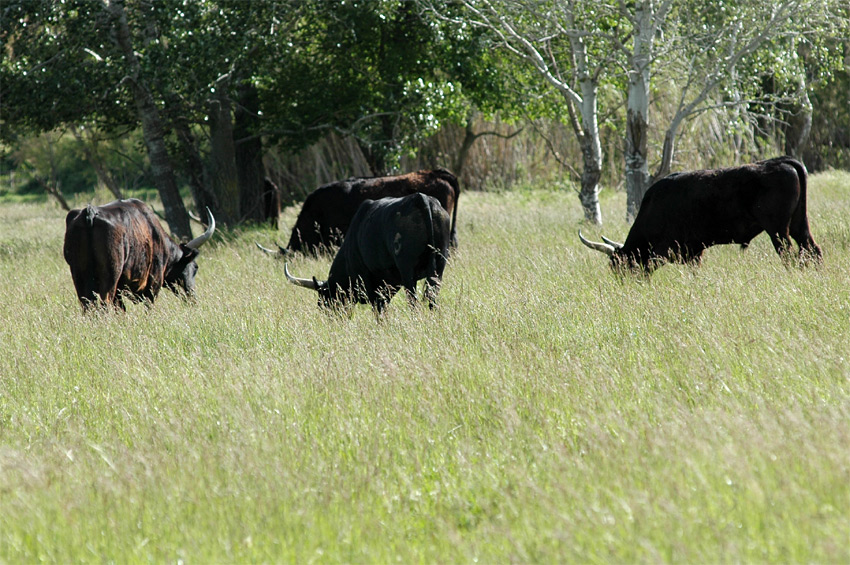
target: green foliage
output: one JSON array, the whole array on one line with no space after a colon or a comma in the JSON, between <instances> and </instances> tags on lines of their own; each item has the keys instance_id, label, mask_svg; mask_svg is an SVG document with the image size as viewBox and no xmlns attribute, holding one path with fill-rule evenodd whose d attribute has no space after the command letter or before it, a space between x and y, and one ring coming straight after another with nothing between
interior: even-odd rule
<instances>
[{"instance_id":1,"label":"green foliage","mask_svg":"<svg viewBox=\"0 0 850 565\"><path fill-rule=\"evenodd\" d=\"M850 68L835 71L829 80L820 82L813 87L811 96L813 105L816 110L813 115L812 131L804 150L805 161L812 170L824 170L830 168L850 170L850 102L847 97L850 92Z\"/></svg>"},{"instance_id":2,"label":"green foliage","mask_svg":"<svg viewBox=\"0 0 850 565\"><path fill-rule=\"evenodd\" d=\"M224 89L234 98L245 83L256 86L260 96L260 114L249 132L291 154L304 150L331 133L356 139L374 169L391 169L421 157L428 137L472 120L512 124L533 120L538 132L557 128L551 123L569 124L568 108L532 68L503 49L497 35L473 24L468 11L453 1L359 1L245 2L241 0L157 1L127 0L127 13L143 73L169 131L169 149L178 168L188 163L172 127L183 124L194 134L201 159L207 154L209 100L214 89ZM26 152L29 136L82 124L115 141L116 151L131 156L130 164L110 161L110 170L131 186L138 178L137 149L130 150L121 136L136 129L137 121L123 58L115 46L102 0L9 0L3 4L0 33L3 49L0 61L0 134L6 151ZM847 36L846 6L831 0L792 19L790 33L778 36L723 81L720 94L706 101L706 107L761 95L773 101L801 92L801 73L805 75L815 107L812 145L805 159L815 168L847 165L844 131L846 73L840 67ZM678 2L656 38L661 50L653 92L653 116L669 116L684 86L692 57L705 76L723 55L732 29L751 34L760 11L774 2ZM592 61L598 65L602 82L599 92L600 124L605 145L607 177L621 177L621 143L613 140L623 135L623 57L616 42L628 44L628 26L621 11L602 2L571 2ZM570 82L575 79L567 50L569 39L564 26L564 2L493 2L502 15L512 18ZM774 152L759 145L746 152L720 146L739 137L753 137L751 124L715 110L712 141L679 158L678 164L698 166L718 155ZM92 182L91 172L71 179L83 165L60 164L61 187L75 191ZM781 120L793 107L752 105L751 112ZM657 149L664 135L663 119L653 118L650 146ZM560 154L560 161L580 170L581 156L573 143L573 152ZM460 143L440 151L440 165L450 162ZM343 164L333 170L360 168ZM772 137L782 131L767 128ZM131 141L142 144L138 132Z\"/></svg>"},{"instance_id":3,"label":"green foliage","mask_svg":"<svg viewBox=\"0 0 850 565\"><path fill-rule=\"evenodd\" d=\"M4 201L22 195L45 195L44 188L36 177L56 185L57 190L69 197L76 194L90 199L99 184L95 171L85 157L81 145L72 134L54 131L37 136L20 137L13 146L5 147L3 164L0 170L14 171L15 177L14 184L10 179L0 183L0 196ZM144 151L140 131L101 142L99 157L104 167L108 169L120 187L129 194L138 194L147 190L153 190L153 184L145 165ZM98 199L115 198L102 186L104 195L97 194Z\"/></svg>"},{"instance_id":4,"label":"green foliage","mask_svg":"<svg viewBox=\"0 0 850 565\"><path fill-rule=\"evenodd\" d=\"M118 56L105 31L109 27L103 5L99 0L72 0L61 3L45 0L14 0L4 3L4 13L0 23L0 37L5 48L4 56L0 62L0 94L5 108L15 108L14 112L5 111L0 122L0 139L11 140L23 133L38 133L52 130L62 125L96 119L105 127L135 123L128 97L118 85L123 75L120 66L114 64Z\"/></svg>"},{"instance_id":5,"label":"green foliage","mask_svg":"<svg viewBox=\"0 0 850 565\"><path fill-rule=\"evenodd\" d=\"M287 55L276 60L278 71L260 82L268 126L278 140L295 150L333 129L356 138L374 170L396 168L400 154L413 150L420 141L446 122L464 123L470 105L492 112L506 106L496 89L505 85L505 79L491 63L499 59L482 49L481 33L472 29L454 34L458 27L433 19L414 2L303 2L303 16L290 31Z\"/></svg>"},{"instance_id":6,"label":"green foliage","mask_svg":"<svg viewBox=\"0 0 850 565\"><path fill-rule=\"evenodd\" d=\"M0 207L0 339L5 348L0 360L0 561L372 562L848 562L850 425L847 264L850 260L848 174L812 176L808 206L815 236L826 252L821 269L785 269L763 234L743 253L734 246L711 248L701 269L665 266L649 281L614 278L603 257L579 245L574 231L582 215L572 194L547 191L464 194L460 209L460 247L451 259L437 311L413 310L397 299L379 324L365 307L346 318L322 314L310 292L286 284L281 264L254 249L255 231L207 245L199 260L198 303L191 306L166 293L152 309L133 305L126 314L81 316L61 250L63 212L43 205ZM290 267L300 274L326 274L329 261L298 259ZM628 226L612 219L605 235L621 239ZM604 203L624 209L622 193ZM290 208L283 223L291 225L297 210Z\"/></svg>"}]
</instances>

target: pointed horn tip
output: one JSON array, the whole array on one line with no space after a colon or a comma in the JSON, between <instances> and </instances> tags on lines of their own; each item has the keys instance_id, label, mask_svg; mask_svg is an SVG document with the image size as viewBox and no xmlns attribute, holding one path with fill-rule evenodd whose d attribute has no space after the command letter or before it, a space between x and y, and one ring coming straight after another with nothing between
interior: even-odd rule
<instances>
[{"instance_id":1,"label":"pointed horn tip","mask_svg":"<svg viewBox=\"0 0 850 565\"><path fill-rule=\"evenodd\" d=\"M206 209L208 213L209 222L208 227L205 232L196 238L188 242L186 246L193 249L197 249L209 240L215 231L215 219L208 206Z\"/></svg>"},{"instance_id":2,"label":"pointed horn tip","mask_svg":"<svg viewBox=\"0 0 850 565\"><path fill-rule=\"evenodd\" d=\"M284 262L284 272L287 280L293 284L314 290L318 290L317 285L315 279L307 279L295 277L289 272L288 266L288 262Z\"/></svg>"},{"instance_id":3,"label":"pointed horn tip","mask_svg":"<svg viewBox=\"0 0 850 565\"><path fill-rule=\"evenodd\" d=\"M580 228L578 233L580 241L589 248L602 252L611 257L615 251L615 247L606 243L593 242L586 239L581 232Z\"/></svg>"},{"instance_id":4,"label":"pointed horn tip","mask_svg":"<svg viewBox=\"0 0 850 565\"><path fill-rule=\"evenodd\" d=\"M616 249L622 248L624 244L608 238L603 235L601 237L603 241L607 244L612 246Z\"/></svg>"},{"instance_id":5,"label":"pointed horn tip","mask_svg":"<svg viewBox=\"0 0 850 565\"><path fill-rule=\"evenodd\" d=\"M278 250L274 250L270 248L263 246L259 242L255 242L255 245L261 250L268 254L279 256L288 256L290 253L290 251L279 244L276 243Z\"/></svg>"},{"instance_id":6,"label":"pointed horn tip","mask_svg":"<svg viewBox=\"0 0 850 565\"><path fill-rule=\"evenodd\" d=\"M256 247L262 251L266 253L272 254L276 254L278 253L273 250L266 247L265 247L258 242L255 242Z\"/></svg>"}]
</instances>

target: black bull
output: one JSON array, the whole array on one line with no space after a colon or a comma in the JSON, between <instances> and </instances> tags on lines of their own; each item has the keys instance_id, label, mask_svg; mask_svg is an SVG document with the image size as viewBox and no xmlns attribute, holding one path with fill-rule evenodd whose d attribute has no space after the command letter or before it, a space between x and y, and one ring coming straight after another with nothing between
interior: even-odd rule
<instances>
[{"instance_id":1,"label":"black bull","mask_svg":"<svg viewBox=\"0 0 850 565\"><path fill-rule=\"evenodd\" d=\"M666 261L699 262L705 249L713 245L735 243L745 248L753 238L763 231L767 232L778 254L785 259L791 251L791 237L799 244L801 259L821 260L823 254L811 235L806 207L807 171L800 162L789 157L781 157L733 168L697 171L670 175L652 185L647 191L625 242L621 244L603 238L605 243L590 242L578 233L584 245L608 254L613 268L641 269L648 272Z\"/></svg>"},{"instance_id":2,"label":"black bull","mask_svg":"<svg viewBox=\"0 0 850 565\"><path fill-rule=\"evenodd\" d=\"M418 192L434 197L452 217L451 228L451 246L457 246L456 227L457 204L460 191L457 179L449 170L439 168L432 170L422 170L403 175L380 177L356 177L324 185L312 192L305 200L291 234L287 249L291 251L317 254L341 243L360 204L367 199L376 200L386 197L402 197Z\"/></svg>"},{"instance_id":3,"label":"black bull","mask_svg":"<svg viewBox=\"0 0 850 565\"><path fill-rule=\"evenodd\" d=\"M198 248L211 237L215 229L215 220L209 212L209 226L205 233L185 244L177 244L167 234L149 206L136 199L115 201L99 207L91 206L70 211L66 217L66 231L63 254L69 266L76 291L84 310L96 305L98 296L108 305L123 309L122 292L134 301L146 300L152 303L164 285L176 293L182 289L189 297L194 295Z\"/></svg>"},{"instance_id":4,"label":"black bull","mask_svg":"<svg viewBox=\"0 0 850 565\"><path fill-rule=\"evenodd\" d=\"M285 272L289 282L318 291L320 298L319 306L332 307L352 302L369 303L379 313L383 311L390 300L401 288L405 289L411 304L416 304L416 285L418 280L425 279L425 295L430 307L434 308L446 265L450 236L450 217L437 199L420 193L400 198L384 198L376 201L366 200L359 207L351 223L347 234L332 263L327 281L292 277L285 264Z\"/></svg>"}]
</instances>

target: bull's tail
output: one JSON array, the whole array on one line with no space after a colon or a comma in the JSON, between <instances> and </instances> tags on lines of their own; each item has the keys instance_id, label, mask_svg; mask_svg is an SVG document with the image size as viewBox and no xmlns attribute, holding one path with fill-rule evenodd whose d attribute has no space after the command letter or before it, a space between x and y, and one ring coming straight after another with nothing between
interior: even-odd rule
<instances>
[{"instance_id":1,"label":"bull's tail","mask_svg":"<svg viewBox=\"0 0 850 565\"><path fill-rule=\"evenodd\" d=\"M437 263L446 259L439 256L442 252L435 234L433 213L430 199L425 195L420 193L420 201L424 207L423 214L426 225L427 240L428 266L425 278L424 293L425 299L428 301L430 309L436 307L436 299L441 282L441 270Z\"/></svg>"},{"instance_id":2,"label":"bull's tail","mask_svg":"<svg viewBox=\"0 0 850 565\"><path fill-rule=\"evenodd\" d=\"M424 206L424 217L428 238L427 247L429 251L429 266L428 271L430 277L436 272L437 268L436 262L438 250L434 229L433 215L430 203L430 201L423 194L420 200Z\"/></svg>"},{"instance_id":3,"label":"bull's tail","mask_svg":"<svg viewBox=\"0 0 850 565\"><path fill-rule=\"evenodd\" d=\"M85 210L85 216L86 224L90 230L93 226L95 218L98 214L98 209L91 204L88 204Z\"/></svg>"},{"instance_id":4,"label":"bull's tail","mask_svg":"<svg viewBox=\"0 0 850 565\"><path fill-rule=\"evenodd\" d=\"M801 254L808 254L817 261L820 261L822 257L822 252L820 248L813 239L808 221L807 210L807 170L803 163L795 159L789 157L783 159L783 163L792 167L796 170L800 189L800 195L799 200L791 218L790 227L790 234L798 244L800 246Z\"/></svg>"},{"instance_id":5,"label":"bull's tail","mask_svg":"<svg viewBox=\"0 0 850 565\"><path fill-rule=\"evenodd\" d=\"M457 233L456 229L457 221L457 212L459 201L460 189L458 181L456 176L445 168L436 168L434 173L437 177L446 182L453 188L455 194L450 231L450 246L453 248L457 247Z\"/></svg>"}]
</instances>

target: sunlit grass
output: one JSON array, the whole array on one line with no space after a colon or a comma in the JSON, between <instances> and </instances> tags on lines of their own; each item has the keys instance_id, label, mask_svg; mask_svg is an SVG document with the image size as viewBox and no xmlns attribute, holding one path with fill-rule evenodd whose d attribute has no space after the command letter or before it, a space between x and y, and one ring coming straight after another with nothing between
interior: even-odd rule
<instances>
[{"instance_id":1,"label":"sunlit grass","mask_svg":"<svg viewBox=\"0 0 850 565\"><path fill-rule=\"evenodd\" d=\"M824 249L825 265L817 269L786 269L762 234L745 253L732 246L710 249L701 268L665 265L650 280L614 278L604 257L581 246L576 236L581 214L574 194L553 192L465 193L460 205L460 246L447 269L438 310L409 309L399 296L380 323L364 306L345 317L320 312L315 293L286 284L281 262L257 251L253 242L287 241L286 232L246 231L207 245L199 261L198 304L190 306L166 292L152 309L133 305L124 313L82 317L61 252L65 213L49 205L0 206L0 344L0 561L354 561L519 562L670 561L847 562L850 558L850 242L850 175L830 172L810 179L810 217L815 238ZM623 194L605 195L605 229L583 228L624 240ZM302 276L327 275L328 259L297 259L291 267ZM288 210L283 224L290 226L296 210Z\"/></svg>"}]
</instances>

